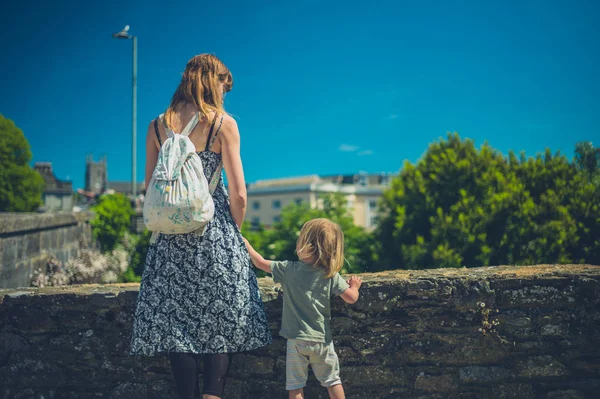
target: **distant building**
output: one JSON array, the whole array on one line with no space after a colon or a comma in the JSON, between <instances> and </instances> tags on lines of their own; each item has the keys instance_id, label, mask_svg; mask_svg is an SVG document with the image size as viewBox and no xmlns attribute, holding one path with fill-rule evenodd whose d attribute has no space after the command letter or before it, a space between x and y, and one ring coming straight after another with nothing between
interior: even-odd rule
<instances>
[{"instance_id":1,"label":"distant building","mask_svg":"<svg viewBox=\"0 0 600 399\"><path fill-rule=\"evenodd\" d=\"M43 193L44 209L49 212L64 211L72 211L73 207L73 193L72 182L68 181L62 181L56 178L53 172L51 162L38 162L34 165L34 169L43 177L45 184L45 188Z\"/></svg>"},{"instance_id":2,"label":"distant building","mask_svg":"<svg viewBox=\"0 0 600 399\"><path fill-rule=\"evenodd\" d=\"M86 157L85 184L85 191L97 195L102 193L108 189L107 166L107 160L106 155L97 162L93 161L93 155L89 154Z\"/></svg>"},{"instance_id":3,"label":"distant building","mask_svg":"<svg viewBox=\"0 0 600 399\"><path fill-rule=\"evenodd\" d=\"M128 195L128 196L132 194L132 186L131 181L108 181L108 189L113 190L118 193L122 193ZM137 182L136 188L136 192L138 195L145 192L145 186L144 182Z\"/></svg>"},{"instance_id":4,"label":"distant building","mask_svg":"<svg viewBox=\"0 0 600 399\"><path fill-rule=\"evenodd\" d=\"M92 155L87 155L86 160L85 185L85 191L96 195L104 193L110 190L114 190L114 192L130 195L132 194L131 185L131 181L109 181L107 171L107 157L105 156L101 158L98 162L95 162ZM136 188L136 193L145 193L145 186L144 182L138 182Z\"/></svg>"},{"instance_id":5,"label":"distant building","mask_svg":"<svg viewBox=\"0 0 600 399\"><path fill-rule=\"evenodd\" d=\"M378 219L377 211L378 201L384 190L388 187L391 175L386 173L382 174L375 174L357 173L359 174L321 176L315 175L300 177L265 180L255 182L248 186L248 203L246 219L256 226L262 224L268 227L280 220L281 210L290 203L307 203L313 208L323 207L319 199L320 195L326 193L342 193L346 198L348 207L356 225L371 229L376 226Z\"/></svg>"}]
</instances>

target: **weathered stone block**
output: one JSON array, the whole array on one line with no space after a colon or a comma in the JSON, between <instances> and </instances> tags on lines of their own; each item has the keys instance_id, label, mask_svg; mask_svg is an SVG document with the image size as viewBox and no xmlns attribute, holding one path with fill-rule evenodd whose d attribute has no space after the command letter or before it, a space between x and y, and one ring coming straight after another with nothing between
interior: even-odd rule
<instances>
[{"instance_id":1,"label":"weathered stone block","mask_svg":"<svg viewBox=\"0 0 600 399\"><path fill-rule=\"evenodd\" d=\"M18 254L18 250L17 239L13 237L8 237L10 238L3 239L2 250L2 255L3 267L7 268L16 263L19 259Z\"/></svg>"},{"instance_id":2,"label":"weathered stone block","mask_svg":"<svg viewBox=\"0 0 600 399\"><path fill-rule=\"evenodd\" d=\"M555 391L549 392L546 396L547 399L585 399L585 395L577 391L573 390L563 390L561 391Z\"/></svg>"},{"instance_id":3,"label":"weathered stone block","mask_svg":"<svg viewBox=\"0 0 600 399\"><path fill-rule=\"evenodd\" d=\"M407 377L402 369L391 369L386 367L366 366L350 366L342 370L344 381L348 381L353 387L370 386L375 386L382 385L399 387L408 385Z\"/></svg>"},{"instance_id":4,"label":"weathered stone block","mask_svg":"<svg viewBox=\"0 0 600 399\"><path fill-rule=\"evenodd\" d=\"M514 378L514 374L511 370L501 367L472 366L460 368L460 382L466 384L482 384L494 382L500 382Z\"/></svg>"},{"instance_id":5,"label":"weathered stone block","mask_svg":"<svg viewBox=\"0 0 600 399\"><path fill-rule=\"evenodd\" d=\"M435 333L407 334L399 341L395 360L400 363L408 363L429 362L448 365L466 366L475 363L480 364L500 363L509 356L509 346L493 336L486 336L474 329L470 334L439 334Z\"/></svg>"},{"instance_id":6,"label":"weathered stone block","mask_svg":"<svg viewBox=\"0 0 600 399\"><path fill-rule=\"evenodd\" d=\"M260 376L263 377L273 375L275 363L274 359L267 357L259 357L243 354L239 354L234 357L231 369L231 375L238 377Z\"/></svg>"},{"instance_id":7,"label":"weathered stone block","mask_svg":"<svg viewBox=\"0 0 600 399\"><path fill-rule=\"evenodd\" d=\"M535 399L536 396L532 387L530 384L518 383L508 383L495 386L491 389L489 398L500 399Z\"/></svg>"},{"instance_id":8,"label":"weathered stone block","mask_svg":"<svg viewBox=\"0 0 600 399\"><path fill-rule=\"evenodd\" d=\"M524 286L524 288L501 291L497 293L497 303L499 307L508 308L513 308L517 307L524 308L530 307L549 306L556 308L572 308L576 307L576 297L573 285L569 285L561 287L538 285L532 286Z\"/></svg>"},{"instance_id":9,"label":"weathered stone block","mask_svg":"<svg viewBox=\"0 0 600 399\"><path fill-rule=\"evenodd\" d=\"M518 375L522 377L556 377L568 375L568 371L564 365L552 356L539 356L524 360L519 361L516 367Z\"/></svg>"},{"instance_id":10,"label":"weathered stone block","mask_svg":"<svg viewBox=\"0 0 600 399\"><path fill-rule=\"evenodd\" d=\"M417 389L428 392L441 392L446 393L454 391L459 388L455 380L454 376L450 375L426 375L425 374L417 376L414 386Z\"/></svg>"},{"instance_id":11,"label":"weathered stone block","mask_svg":"<svg viewBox=\"0 0 600 399\"><path fill-rule=\"evenodd\" d=\"M119 385L110 391L110 399L143 399L147 398L147 390L145 385L141 384L134 383L130 383L126 382Z\"/></svg>"},{"instance_id":12,"label":"weathered stone block","mask_svg":"<svg viewBox=\"0 0 600 399\"><path fill-rule=\"evenodd\" d=\"M39 268L45 271L47 261L52 255L56 255L62 260L68 260L80 248L80 240L90 242L91 231L87 222L93 215L86 213L76 214L67 213L45 214L12 214L0 213L0 288L8 288L30 286L32 272Z\"/></svg>"}]
</instances>

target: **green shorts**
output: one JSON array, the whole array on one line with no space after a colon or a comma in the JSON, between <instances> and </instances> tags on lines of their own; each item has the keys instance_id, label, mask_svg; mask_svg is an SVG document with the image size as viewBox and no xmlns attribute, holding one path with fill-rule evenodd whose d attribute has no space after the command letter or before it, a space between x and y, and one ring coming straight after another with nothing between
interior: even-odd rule
<instances>
[{"instance_id":1,"label":"green shorts","mask_svg":"<svg viewBox=\"0 0 600 399\"><path fill-rule=\"evenodd\" d=\"M287 339L286 367L286 390L293 390L305 387L308 377L308 366L310 364L317 380L325 387L341 384L339 361L332 342L328 344L320 342L308 341L293 339Z\"/></svg>"}]
</instances>

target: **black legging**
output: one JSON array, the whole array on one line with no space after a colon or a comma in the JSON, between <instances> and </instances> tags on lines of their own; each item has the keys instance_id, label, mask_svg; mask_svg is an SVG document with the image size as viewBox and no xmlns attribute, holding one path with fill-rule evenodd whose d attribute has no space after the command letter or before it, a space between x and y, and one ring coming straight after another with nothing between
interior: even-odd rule
<instances>
[{"instance_id":1,"label":"black legging","mask_svg":"<svg viewBox=\"0 0 600 399\"><path fill-rule=\"evenodd\" d=\"M213 395L218 397L222 397L228 372L231 362L232 354L209 354L203 355L191 353L182 353L170 352L169 356L177 390L180 399L193 399L200 396L198 385L198 373L202 356L203 358L203 394Z\"/></svg>"}]
</instances>

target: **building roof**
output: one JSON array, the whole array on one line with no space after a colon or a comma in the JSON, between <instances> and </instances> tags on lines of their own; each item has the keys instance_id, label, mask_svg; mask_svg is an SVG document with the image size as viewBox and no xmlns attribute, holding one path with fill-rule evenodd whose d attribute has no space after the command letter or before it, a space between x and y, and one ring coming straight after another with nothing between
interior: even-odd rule
<instances>
[{"instance_id":1,"label":"building roof","mask_svg":"<svg viewBox=\"0 0 600 399\"><path fill-rule=\"evenodd\" d=\"M321 180L318 175L308 175L310 176L305 176L284 178L276 179L260 180L253 183L248 186L253 189L268 188L283 187L290 186L309 185L313 183L319 183Z\"/></svg>"},{"instance_id":2,"label":"building roof","mask_svg":"<svg viewBox=\"0 0 600 399\"><path fill-rule=\"evenodd\" d=\"M309 191L318 192L342 192L348 194L377 195L381 193L388 185L392 174L386 173L369 174L365 173L352 174L329 175L323 176L313 175L278 179L260 180L254 183L248 185L248 193L252 195L256 195L282 193L303 192Z\"/></svg>"},{"instance_id":3,"label":"building roof","mask_svg":"<svg viewBox=\"0 0 600 399\"><path fill-rule=\"evenodd\" d=\"M69 195L73 194L72 183L71 181L64 181L57 179L53 172L51 162L35 162L34 168L42 177L44 179L45 185L44 193L47 194L65 195Z\"/></svg>"},{"instance_id":4,"label":"building roof","mask_svg":"<svg viewBox=\"0 0 600 399\"><path fill-rule=\"evenodd\" d=\"M131 194L132 190L131 189L131 181L108 181L108 189L112 189L116 192L126 194ZM145 191L145 186L144 182L137 182L136 191L138 194Z\"/></svg>"}]
</instances>

